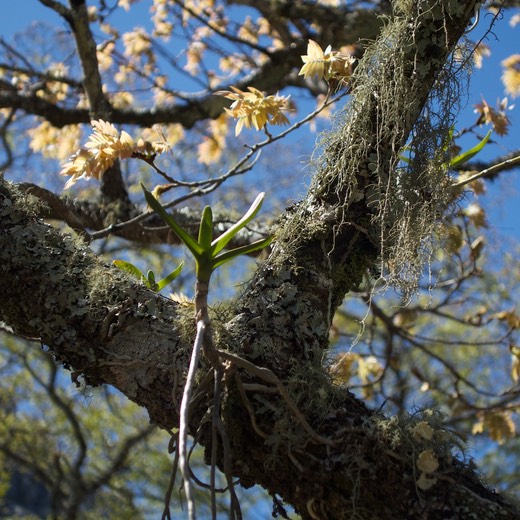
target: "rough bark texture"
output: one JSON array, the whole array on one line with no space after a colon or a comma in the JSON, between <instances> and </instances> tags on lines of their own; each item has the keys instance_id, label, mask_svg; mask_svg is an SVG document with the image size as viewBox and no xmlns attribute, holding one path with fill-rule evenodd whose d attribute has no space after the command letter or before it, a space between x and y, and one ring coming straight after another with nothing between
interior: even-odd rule
<instances>
[{"instance_id":1,"label":"rough bark texture","mask_svg":"<svg viewBox=\"0 0 520 520\"><path fill-rule=\"evenodd\" d=\"M366 195L370 181L365 174L371 146L356 164L359 171L344 187L341 172L321 170L306 199L283 219L271 255L235 304L212 319L217 348L239 355L260 367L266 367L278 377L315 434L305 427L275 386L269 384L244 364L229 362L226 369L222 416L231 444L233 473L245 487L257 483L292 504L303 518L326 519L355 518L385 519L518 518L520 513L513 504L487 489L469 467L452 455L458 440L443 430L440 419L426 414L419 420L429 422L435 433L429 441L415 433L419 418L389 419L370 411L347 391L333 386L322 367L331 319L344 294L357 285L379 254L378 234L363 233L371 212ZM31 200L3 181L0 187L0 318L20 335L38 337L78 377L90 384L111 384L148 410L152 421L166 428L177 424L180 397L194 334L192 311L132 283L114 269L101 265L84 243L64 236L31 214ZM405 52L411 66L398 71L383 69L375 76L374 85L394 74L403 74L409 88L396 97L403 114L385 140L384 131L373 145L392 167L398 145L405 141L447 56L472 16L475 1L427 1L408 4L408 25L401 24L401 37L408 38ZM210 447L210 428L199 423L212 401L203 394L193 402L191 426L201 444ZM431 450L440 466L427 478L434 479L432 487L418 485L420 474L416 460L424 450ZM356 134L355 114L343 150L351 149L370 136ZM377 95L373 95L358 117L372 117L376 125L379 107ZM201 386L209 367L203 363L200 369ZM429 64L419 70L412 65L419 60ZM333 145L326 153L332 156L336 151Z\"/></svg>"}]
</instances>

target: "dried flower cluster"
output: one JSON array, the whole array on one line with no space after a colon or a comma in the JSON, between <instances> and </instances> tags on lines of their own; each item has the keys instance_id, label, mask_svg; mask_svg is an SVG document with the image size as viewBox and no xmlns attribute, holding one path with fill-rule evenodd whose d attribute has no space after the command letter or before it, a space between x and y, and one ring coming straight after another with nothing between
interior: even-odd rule
<instances>
[{"instance_id":1,"label":"dried flower cluster","mask_svg":"<svg viewBox=\"0 0 520 520\"><path fill-rule=\"evenodd\" d=\"M63 167L59 174L70 177L65 186L66 190L81 178L89 178L93 177L99 180L100 176L113 165L116 160L137 156L153 157L157 154L167 152L171 146L164 140L152 141L146 141L141 138L136 141L125 131L119 132L112 124L101 120L94 120L90 122L94 130L84 147L70 157L69 161Z\"/></svg>"},{"instance_id":2,"label":"dried flower cluster","mask_svg":"<svg viewBox=\"0 0 520 520\"><path fill-rule=\"evenodd\" d=\"M491 107L483 98L482 103L474 105L474 112L479 115L477 122L477 124L491 124L496 134L502 136L508 134L508 130L510 123L510 121L506 113L507 110L511 110L515 105L508 105L508 98L504 98L497 101L497 108Z\"/></svg>"},{"instance_id":3,"label":"dried flower cluster","mask_svg":"<svg viewBox=\"0 0 520 520\"><path fill-rule=\"evenodd\" d=\"M253 87L248 87L249 92L244 92L235 87L231 86L232 91L219 91L214 94L233 100L233 102L229 109L225 109L227 113L233 117L238 119L235 131L235 136L239 135L244 126L248 128L254 127L257 130L262 129L268 122L274 125L288 124L289 122L287 118L283 112L289 108L289 96L270 95L266 96L264 93Z\"/></svg>"}]
</instances>

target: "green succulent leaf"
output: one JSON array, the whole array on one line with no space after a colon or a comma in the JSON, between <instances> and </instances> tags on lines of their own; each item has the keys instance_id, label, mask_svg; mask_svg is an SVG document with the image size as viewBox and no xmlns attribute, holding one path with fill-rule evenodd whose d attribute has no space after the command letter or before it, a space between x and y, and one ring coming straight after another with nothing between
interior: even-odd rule
<instances>
[{"instance_id":1,"label":"green succulent leaf","mask_svg":"<svg viewBox=\"0 0 520 520\"><path fill-rule=\"evenodd\" d=\"M159 291L174 280L180 273L185 263L181 261L181 264L169 274L158 282L156 283L154 271L149 270L146 275L138 268L131 263L123 260L114 260L113 265L138 279L150 289L155 292Z\"/></svg>"},{"instance_id":2,"label":"green succulent leaf","mask_svg":"<svg viewBox=\"0 0 520 520\"><path fill-rule=\"evenodd\" d=\"M458 155L449 161L448 166L451 168L456 168L461 165L468 161L482 150L489 140L489 139L493 130L489 130L485 137L476 145L470 149Z\"/></svg>"},{"instance_id":3,"label":"green succulent leaf","mask_svg":"<svg viewBox=\"0 0 520 520\"><path fill-rule=\"evenodd\" d=\"M203 249L197 241L192 237L178 224L175 221L166 211L156 198L154 197L152 193L147 190L141 182L141 184L145 197L148 204L164 221L175 233L179 238L188 248L196 259L203 253Z\"/></svg>"},{"instance_id":4,"label":"green succulent leaf","mask_svg":"<svg viewBox=\"0 0 520 520\"><path fill-rule=\"evenodd\" d=\"M212 211L210 206L206 206L202 213L199 230L198 242L204 251L209 251L211 248L212 239L213 235L213 222Z\"/></svg>"},{"instance_id":5,"label":"green succulent leaf","mask_svg":"<svg viewBox=\"0 0 520 520\"><path fill-rule=\"evenodd\" d=\"M188 248L196 260L196 276L199 281L209 282L212 273L216 268L238 256L264 248L271 242L272 237L267 238L221 253L231 239L255 217L262 205L265 193L260 193L242 218L219 237L213 241L213 217L211 208L207 205L202 212L197 241L192 237L167 213L165 209L149 191L141 184L145 198L150 207L158 214ZM141 272L137 270L146 284L155 291L160 290L178 276L182 268L183 263L163 279L156 283L155 277L150 270L147 279Z\"/></svg>"},{"instance_id":6,"label":"green succulent leaf","mask_svg":"<svg viewBox=\"0 0 520 520\"><path fill-rule=\"evenodd\" d=\"M400 153L399 157L404 163L408 164L412 161L410 161L410 157L409 155L407 156L403 154L407 153L410 154L411 152L411 148L409 145L405 145L402 150L402 153Z\"/></svg>"},{"instance_id":7,"label":"green succulent leaf","mask_svg":"<svg viewBox=\"0 0 520 520\"><path fill-rule=\"evenodd\" d=\"M238 247L220 254L216 257L213 263L213 270L238 256L250 253L259 250L263 249L271 243L273 237L267 237L267 238L256 241L250 244Z\"/></svg>"},{"instance_id":8,"label":"green succulent leaf","mask_svg":"<svg viewBox=\"0 0 520 520\"><path fill-rule=\"evenodd\" d=\"M157 285L155 279L155 275L153 271L151 270L150 269L147 273L147 284L150 289L154 291L157 291Z\"/></svg>"},{"instance_id":9,"label":"green succulent leaf","mask_svg":"<svg viewBox=\"0 0 520 520\"><path fill-rule=\"evenodd\" d=\"M244 216L224 233L212 242L213 250L213 254L215 255L221 251L237 233L249 223L256 215L259 211L262 205L265 194L263 191L256 198Z\"/></svg>"},{"instance_id":10,"label":"green succulent leaf","mask_svg":"<svg viewBox=\"0 0 520 520\"><path fill-rule=\"evenodd\" d=\"M135 277L148 286L148 281L146 277L138 267L129 262L122 260L115 260L111 263L119 269Z\"/></svg>"},{"instance_id":11,"label":"green succulent leaf","mask_svg":"<svg viewBox=\"0 0 520 520\"><path fill-rule=\"evenodd\" d=\"M157 282L156 286L158 291L162 290L165 286L172 282L174 279L178 277L181 272L184 265L184 261L180 263L180 265L169 274L158 282Z\"/></svg>"}]
</instances>

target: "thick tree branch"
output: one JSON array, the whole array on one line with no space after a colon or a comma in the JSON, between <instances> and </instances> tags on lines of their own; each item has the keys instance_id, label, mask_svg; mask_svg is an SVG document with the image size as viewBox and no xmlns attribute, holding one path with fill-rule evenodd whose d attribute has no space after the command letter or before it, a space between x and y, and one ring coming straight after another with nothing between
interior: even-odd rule
<instances>
[{"instance_id":1,"label":"thick tree branch","mask_svg":"<svg viewBox=\"0 0 520 520\"><path fill-rule=\"evenodd\" d=\"M56 12L61 16L70 24L72 20L72 15L70 10L63 4L56 0L39 0L40 3L45 6L48 7Z\"/></svg>"},{"instance_id":2,"label":"thick tree branch","mask_svg":"<svg viewBox=\"0 0 520 520\"><path fill-rule=\"evenodd\" d=\"M25 194L34 196L42 202L35 210L38 217L64 222L84 238L87 242L98 237L93 231L102 231L103 236L110 235L120 237L138 244L177 244L181 243L178 238L159 216L149 211L138 213L128 221L118 221L119 215L117 206L77 199L66 195L58 195L49 190L30 183L18 183L15 187ZM252 223L237 234L229 244L233 247L238 247L266 237L270 234L270 228ZM200 210L188 207L170 211L176 221L192 235L196 235L200 222ZM215 235L220 234L234 223L234 219L224 212L216 211L213 218L215 229Z\"/></svg>"},{"instance_id":3,"label":"thick tree branch","mask_svg":"<svg viewBox=\"0 0 520 520\"><path fill-rule=\"evenodd\" d=\"M220 330L227 348L250 355L257 363L260 357L282 375L312 425L330 438L335 447L321 446L309 441L304 430L299 430L282 402L272 393L262 394L261 385L242 385L248 393L248 403L256 417L254 428L239 393L230 385L225 402L225 418L232 442L234 472L245 486L257 481L296 505L304 518L342 518L351 516L349 493L355 489L358 507L373 512L368 505L382 504L387 513L414 519L426 506L426 499L446 510L502 513L504 518L516 518L514 510L497 495L488 492L464 466L448 457L442 460L442 481L422 499L413 478L414 453L401 453L398 446L390 444L368 411L347 392L331 387L326 377L316 378L317 371L309 370L301 381L288 359L276 355L277 346L292 340L287 331L298 327L303 349L309 343L312 324L304 315L306 325L296 316L286 320L293 281L273 273L262 295L255 291L247 294L249 312L230 321L227 332ZM83 376L88 384L112 384L133 400L147 408L153 421L167 427L177 424L181 390L192 338L180 339L193 327L192 310L182 319L177 305L131 283L114 270L99 265L88 249L27 215L26 202L1 186L0 290L4 296L0 309L0 318L21 334L38 336L50 346L55 356L74 370L73 377ZM259 315L255 314L254 301L270 295L273 318L269 335L261 340L241 336L244 330L259 331ZM277 422L282 414L292 450L286 452L284 434L278 440L272 429L273 411ZM207 405L199 400L192 410L192 424L195 429ZM271 453L258 439L256 431L266 432L275 451ZM321 395L322 404L305 402L312 395ZM324 418L310 411L316 407L329 411ZM246 382L255 382L251 375L243 371L239 377ZM274 294L272 284L277 280L286 279ZM264 466L265 457L275 457L276 463ZM261 411L270 400L268 419ZM403 440L408 449L411 437ZM319 483L311 475L319 476Z\"/></svg>"},{"instance_id":4,"label":"thick tree branch","mask_svg":"<svg viewBox=\"0 0 520 520\"><path fill-rule=\"evenodd\" d=\"M290 32L287 27L294 24L299 28L306 27L307 34L303 34L302 37L316 39L325 46L330 45L337 48L343 45L358 44L360 40L371 40L376 38L383 24L381 16L390 13L389 3L383 1L369 9L350 4L330 5L307 1L291 2L280 0L265 2L259 2L255 0L228 0L227 4L244 5L258 10L282 36L286 35L286 43L291 44Z\"/></svg>"}]
</instances>

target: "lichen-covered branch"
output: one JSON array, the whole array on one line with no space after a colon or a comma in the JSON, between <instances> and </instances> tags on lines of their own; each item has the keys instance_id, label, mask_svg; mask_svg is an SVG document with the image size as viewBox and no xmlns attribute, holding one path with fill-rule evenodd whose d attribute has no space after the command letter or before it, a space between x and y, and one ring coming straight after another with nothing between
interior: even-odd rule
<instances>
[{"instance_id":1,"label":"lichen-covered branch","mask_svg":"<svg viewBox=\"0 0 520 520\"><path fill-rule=\"evenodd\" d=\"M34 206L38 217L64 222L77 232L81 234L87 241L108 235L115 236L131 241L136 244L180 244L179 239L163 221L156 214L149 211L137 212L126 221L118 221L118 207L110 204L78 199L65 195L58 195L51 191L31 183L17 183L16 188L25 194L34 196L42 202ZM230 243L233 248L248 244L266 237L271 233L267 224L253 222L239 232ZM172 216L191 234L196 235L200 222L200 214L199 209L188 207L171 211ZM232 225L234 216L224 211L216 211L214 217L215 233L220 233Z\"/></svg>"},{"instance_id":2,"label":"lichen-covered branch","mask_svg":"<svg viewBox=\"0 0 520 520\"><path fill-rule=\"evenodd\" d=\"M415 463L419 452L430 444L414 440L419 418L409 423L388 420L374 415L346 391L331 386L327 378L312 361L306 372L289 360L276 355L276 346L294 342L293 331L308 344L314 321L304 314L301 320L286 308L292 303L295 314L301 310L294 303L287 274L279 273L278 280L286 280L276 291L273 285L276 278L266 278L265 293L250 292L247 299L252 314L230 319L227 328L215 321L219 346L235 351L276 371L308 422L330 441L326 445L312 439L278 393L255 381L254 372L229 363L226 378L228 388L223 403L223 417L231 441L233 472L244 486L259 483L295 506L304 518L348 518L354 514L367 518L397 516L401 518L416 518L420 511L453 512L459 518L469 518L472 511L478 511L482 518L516 518L514 507L484 488L470 470L451 457L452 441L435 417L429 419L443 441L434 446L441 468L436 473L437 484L426 493L417 488ZM194 329L192 308L184 316L176 304L133 284L113 269L100 265L86 247L30 216L27 207L31 204L3 183L0 192L0 260L1 264L0 290L4 296L0 308L0 319L10 325L17 333L39 337L72 372L73 379L84 378L88 384L112 384L131 399L147 408L153 421L165 427L177 425L180 396ZM250 301L256 297L268 302L274 317L269 335L250 344L251 336L239 337L240 330L255 330L263 316L256 314ZM194 432L208 404L200 400L195 402L192 412L192 427ZM198 442L208 444L203 429ZM240 390L233 384L237 375L241 383Z\"/></svg>"}]
</instances>

